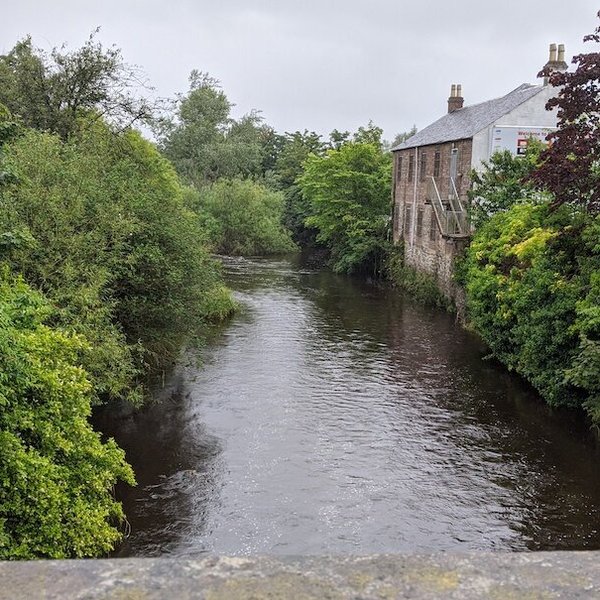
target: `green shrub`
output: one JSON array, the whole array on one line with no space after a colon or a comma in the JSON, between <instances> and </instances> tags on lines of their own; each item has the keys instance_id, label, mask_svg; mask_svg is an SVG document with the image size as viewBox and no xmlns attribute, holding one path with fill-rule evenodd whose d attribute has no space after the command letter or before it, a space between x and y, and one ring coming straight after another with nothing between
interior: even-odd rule
<instances>
[{"instance_id":1,"label":"green shrub","mask_svg":"<svg viewBox=\"0 0 600 600\"><path fill-rule=\"evenodd\" d=\"M222 179L209 187L203 188L200 193L199 214L205 213L204 222L209 222L214 250L220 254L249 256L256 255L269 255L293 252L297 249L288 232L282 225L283 203L283 194L250 180Z\"/></svg>"},{"instance_id":2,"label":"green shrub","mask_svg":"<svg viewBox=\"0 0 600 600\"><path fill-rule=\"evenodd\" d=\"M23 273L26 281L44 292L56 307L55 322L83 334L90 343L83 364L92 376L95 391L99 397L125 397L137 403L141 396L139 383L150 368L157 368L175 357L184 338L199 322L209 317L215 288L223 288L218 266L205 249L205 236L199 217L184 205L185 193L172 167L149 142L133 131L116 134L101 122L89 123L65 142L53 135L27 130L19 138L4 147L5 161L19 181L6 185L0 198L0 232L6 242L0 249L1 257L14 271Z\"/></svg>"},{"instance_id":3,"label":"green shrub","mask_svg":"<svg viewBox=\"0 0 600 600\"><path fill-rule=\"evenodd\" d=\"M600 415L600 404L598 380L600 329L600 296L599 289L600 265L599 220L567 206L552 212L547 205L521 204L494 216L476 233L461 269L463 281L466 286L468 315L474 326L500 360L531 382L551 406L584 406L596 420Z\"/></svg>"},{"instance_id":4,"label":"green shrub","mask_svg":"<svg viewBox=\"0 0 600 600\"><path fill-rule=\"evenodd\" d=\"M103 443L88 423L93 395L90 380L79 364L79 353L87 351L89 343L81 336L43 324L54 312L49 304L20 280L9 279L5 270L0 276L0 479L0 559L26 559L40 557L60 558L94 556L108 553L121 536L116 526L123 518L121 505L114 500L110 490L118 479L134 484L133 474L121 451L112 440Z\"/></svg>"}]
</instances>

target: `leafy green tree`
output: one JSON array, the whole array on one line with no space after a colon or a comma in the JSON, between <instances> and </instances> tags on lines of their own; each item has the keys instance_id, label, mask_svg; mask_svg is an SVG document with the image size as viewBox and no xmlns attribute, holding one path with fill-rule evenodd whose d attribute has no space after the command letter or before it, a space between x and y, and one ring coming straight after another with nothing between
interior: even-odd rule
<instances>
[{"instance_id":1,"label":"leafy green tree","mask_svg":"<svg viewBox=\"0 0 600 600\"><path fill-rule=\"evenodd\" d=\"M263 124L260 129L259 134L262 156L261 174L268 178L273 176L275 171L277 162L286 142L285 136L277 133L273 127Z\"/></svg>"},{"instance_id":2,"label":"leafy green tree","mask_svg":"<svg viewBox=\"0 0 600 600\"><path fill-rule=\"evenodd\" d=\"M302 132L286 133L275 164L274 175L278 188L283 191L285 199L283 223L290 230L293 240L303 247L309 247L314 245L316 236L316 229L306 225L306 220L312 213L310 202L303 196L297 183L297 179L303 174L305 161L310 154L323 155L326 146L317 133L305 130Z\"/></svg>"},{"instance_id":3,"label":"leafy green tree","mask_svg":"<svg viewBox=\"0 0 600 600\"><path fill-rule=\"evenodd\" d=\"M152 145L135 132L114 133L101 122L95 121L70 136L66 143L56 136L29 130L5 147L5 162L18 175L19 183L7 185L0 201L0 235L19 242L4 245L2 258L14 271L23 273L26 281L44 292L57 307L54 321L85 336L91 344L85 352L85 367L93 378L94 389L100 398L126 397L133 401L140 400L139 380L152 368L160 368L176 355L182 341L194 325L207 317L207 301L213 304L216 290L222 289L222 281L217 267L205 248L206 238L198 217L184 205L184 192L172 167Z\"/></svg>"},{"instance_id":4,"label":"leafy green tree","mask_svg":"<svg viewBox=\"0 0 600 600\"><path fill-rule=\"evenodd\" d=\"M335 129L330 132L328 145L330 149L338 150L343 144L347 143L350 139L351 133L348 131L340 131Z\"/></svg>"},{"instance_id":5,"label":"leafy green tree","mask_svg":"<svg viewBox=\"0 0 600 600\"><path fill-rule=\"evenodd\" d=\"M65 140L77 127L78 116L91 114L109 121L122 128L147 119L151 116L153 107L149 101L140 97L134 92L143 82L139 70L126 64L119 49L105 48L95 39L95 31L80 49L69 52L55 48L49 54L40 49L34 47L30 37L20 40L9 53L0 57L0 101L27 126L41 130L57 133Z\"/></svg>"},{"instance_id":6,"label":"leafy green tree","mask_svg":"<svg viewBox=\"0 0 600 600\"><path fill-rule=\"evenodd\" d=\"M600 400L598 384L598 357L600 353L600 298L598 284L600 276L600 247L598 243L599 221L566 206L553 212L548 203L538 205L518 204L493 216L476 232L461 269L461 276L466 288L469 319L500 361L526 378L552 406L584 406L598 423L600 419Z\"/></svg>"},{"instance_id":7,"label":"leafy green tree","mask_svg":"<svg viewBox=\"0 0 600 600\"><path fill-rule=\"evenodd\" d=\"M266 255L286 253L297 249L289 234L281 224L283 208L283 195L251 180L228 180L222 179L201 191L199 208L201 212L207 213L212 220L213 242L215 250L220 253L230 255Z\"/></svg>"},{"instance_id":8,"label":"leafy green tree","mask_svg":"<svg viewBox=\"0 0 600 600\"><path fill-rule=\"evenodd\" d=\"M236 121L230 115L232 106L216 79L205 73L193 71L190 77L190 92L177 100L176 117L161 121L158 128L162 151L173 163L177 171L187 182L199 187L213 182L222 177L243 177L262 174L263 163L268 146L265 140L266 133L260 115L254 111Z\"/></svg>"},{"instance_id":9,"label":"leafy green tree","mask_svg":"<svg viewBox=\"0 0 600 600\"><path fill-rule=\"evenodd\" d=\"M535 189L533 182L529 179L530 175L539 164L539 156L543 149L543 144L532 139L529 143L526 154L522 156L514 156L507 150L494 153L488 161L484 161L480 170L473 170L470 175L472 187L469 192L471 221L476 228L481 226L494 214L505 210L518 203L535 203L547 201L547 195Z\"/></svg>"},{"instance_id":10,"label":"leafy green tree","mask_svg":"<svg viewBox=\"0 0 600 600\"><path fill-rule=\"evenodd\" d=\"M65 330L43 324L52 316L52 308L41 295L33 291L20 280L11 278L4 269L0 278L0 436L0 559L62 558L96 556L108 553L122 536L116 526L124 519L121 505L114 500L111 491L118 479L134 485L133 473L113 439L102 442L99 434L93 431L88 421L91 412L92 388L86 373L79 365L79 355L89 342Z\"/></svg>"},{"instance_id":11,"label":"leafy green tree","mask_svg":"<svg viewBox=\"0 0 600 600\"><path fill-rule=\"evenodd\" d=\"M391 156L375 144L354 142L344 144L337 150L328 150L324 156L310 155L304 164L304 174L297 180L303 195L310 203L312 215L306 219L306 224L318 229L317 240L325 244L331 251L331 263L335 271L349 273L361 272L379 274L383 257L385 253L391 190Z\"/></svg>"},{"instance_id":12,"label":"leafy green tree","mask_svg":"<svg viewBox=\"0 0 600 600\"><path fill-rule=\"evenodd\" d=\"M384 145L382 138L383 133L383 129L377 126L370 120L366 126L360 126L354 134L352 138L355 143L366 144L370 144L382 150Z\"/></svg>"}]
</instances>

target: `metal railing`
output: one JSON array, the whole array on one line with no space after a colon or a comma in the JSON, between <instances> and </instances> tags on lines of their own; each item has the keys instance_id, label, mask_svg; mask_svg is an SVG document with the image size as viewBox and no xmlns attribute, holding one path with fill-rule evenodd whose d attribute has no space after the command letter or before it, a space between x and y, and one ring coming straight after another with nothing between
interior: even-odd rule
<instances>
[{"instance_id":1,"label":"metal railing","mask_svg":"<svg viewBox=\"0 0 600 600\"><path fill-rule=\"evenodd\" d=\"M458 193L453 179L451 179L450 190L448 196L448 202L443 202L437 185L434 176L428 177L427 198L432 205L437 223L440 231L443 236L452 237L463 237L470 234L470 229L467 212L463 206Z\"/></svg>"},{"instance_id":2,"label":"metal railing","mask_svg":"<svg viewBox=\"0 0 600 600\"><path fill-rule=\"evenodd\" d=\"M456 188L455 182L453 178L450 178L449 201L453 211L458 212L466 212L461 202L460 197Z\"/></svg>"}]
</instances>

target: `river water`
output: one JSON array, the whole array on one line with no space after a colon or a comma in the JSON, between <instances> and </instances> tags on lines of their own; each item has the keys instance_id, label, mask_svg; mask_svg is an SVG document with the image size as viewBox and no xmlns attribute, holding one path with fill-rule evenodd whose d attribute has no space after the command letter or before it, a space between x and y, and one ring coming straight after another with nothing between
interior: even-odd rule
<instances>
[{"instance_id":1,"label":"river water","mask_svg":"<svg viewBox=\"0 0 600 600\"><path fill-rule=\"evenodd\" d=\"M521 380L485 358L486 351L475 337L456 325L452 316L418 305L394 291L305 267L291 260L226 259L225 274L243 309L230 323L212 332L198 359L190 357L157 394L163 400L141 413L124 418L100 419L103 430L116 438L136 470L139 486L119 489L132 531L118 552L120 556L196 556L204 554L357 554L416 551L600 549L600 472L597 448L585 424L571 414L551 412Z\"/></svg>"}]
</instances>

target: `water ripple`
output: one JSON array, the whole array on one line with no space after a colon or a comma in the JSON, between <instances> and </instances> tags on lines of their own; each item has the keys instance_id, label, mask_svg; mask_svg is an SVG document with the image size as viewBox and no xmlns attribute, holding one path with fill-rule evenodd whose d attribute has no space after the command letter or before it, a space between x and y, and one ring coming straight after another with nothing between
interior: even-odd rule
<instances>
[{"instance_id":1,"label":"water ripple","mask_svg":"<svg viewBox=\"0 0 600 600\"><path fill-rule=\"evenodd\" d=\"M184 392L177 414L178 431L171 431L177 457L152 476L149 484L124 500L134 505L133 535L122 553L192 555L213 552L228 554L304 554L496 549L600 548L600 487L596 449L585 437L585 429L573 419L552 415L523 383L482 359L485 349L447 315L417 307L394 292L355 283L335 275L298 268L288 261L227 260L226 272L244 311L207 346L201 370L189 366L182 376ZM159 450L146 443L146 463Z\"/></svg>"}]
</instances>

